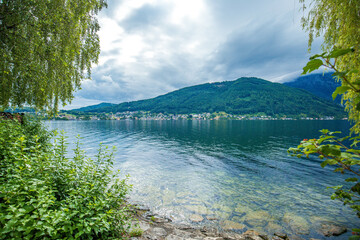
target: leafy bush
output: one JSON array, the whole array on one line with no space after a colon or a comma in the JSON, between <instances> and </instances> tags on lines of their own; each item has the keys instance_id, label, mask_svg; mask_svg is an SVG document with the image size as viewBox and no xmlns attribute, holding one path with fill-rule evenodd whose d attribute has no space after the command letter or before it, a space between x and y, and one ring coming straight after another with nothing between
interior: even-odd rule
<instances>
[{"instance_id":1,"label":"leafy bush","mask_svg":"<svg viewBox=\"0 0 360 240\"><path fill-rule=\"evenodd\" d=\"M65 156L67 151L64 135L57 136L51 143L51 134L43 128L39 122L27 121L22 125L16 121L0 119L0 239L122 239L127 235L130 228L131 215L125 202L125 197L129 190L126 179L119 180L118 172L113 172L112 168L113 162L113 152L101 146L95 160L86 157L80 147L79 141L74 151L74 157L70 159Z\"/></svg>"}]
</instances>

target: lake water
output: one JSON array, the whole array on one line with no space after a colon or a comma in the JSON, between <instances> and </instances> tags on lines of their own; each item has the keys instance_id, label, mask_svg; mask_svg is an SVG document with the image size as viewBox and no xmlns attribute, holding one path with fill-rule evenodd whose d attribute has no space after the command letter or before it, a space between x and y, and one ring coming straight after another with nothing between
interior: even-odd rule
<instances>
[{"instance_id":1,"label":"lake water","mask_svg":"<svg viewBox=\"0 0 360 240\"><path fill-rule=\"evenodd\" d=\"M350 228L359 226L360 222L353 211L339 201L329 199L333 190L325 188L329 186L343 184L346 176L331 171L332 167L320 168L320 159L298 159L287 154L287 148L297 146L302 139L318 137L320 129L340 130L347 133L349 126L347 121L235 121L229 120L209 121L179 120L175 121L135 120L122 120L120 121L50 121L46 122L50 129L65 130L72 150L77 134L81 135L84 148L89 155L95 155L100 142L110 146L116 146L115 166L125 174L130 174L130 182L134 186L130 196L131 202L143 204L156 213L167 216L179 223L191 223L197 225L207 225L226 228L237 223L245 225L242 230L255 229L270 234L277 231L297 234L307 239L311 237L324 238L315 231L321 221L329 221L344 225ZM195 214L201 216L205 219L199 223L191 222L190 217ZM349 233L335 239L346 239Z\"/></svg>"}]
</instances>

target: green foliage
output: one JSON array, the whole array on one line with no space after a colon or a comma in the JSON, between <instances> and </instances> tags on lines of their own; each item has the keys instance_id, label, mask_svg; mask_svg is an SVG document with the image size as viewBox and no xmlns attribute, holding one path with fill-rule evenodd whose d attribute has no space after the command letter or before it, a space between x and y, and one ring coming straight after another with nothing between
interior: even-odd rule
<instances>
[{"instance_id":1,"label":"green foliage","mask_svg":"<svg viewBox=\"0 0 360 240\"><path fill-rule=\"evenodd\" d=\"M328 165L335 165L339 167L334 170L343 174L343 173L348 172L356 176L348 178L344 181L355 184L351 187L347 188L343 186L338 186L332 187L335 191L331 198L341 200L346 205L348 205L357 212L358 217L360 217L360 183L359 181L360 173L359 169L360 165L360 150L356 148L360 141L360 136L352 137L348 136L339 138L340 132L331 132L325 129L320 131L324 134L317 139L305 139L295 148L291 148L287 151L294 156L300 157L304 156L309 157L309 155L315 155L322 159L321 167L325 167Z\"/></svg>"},{"instance_id":2,"label":"green foliage","mask_svg":"<svg viewBox=\"0 0 360 240\"><path fill-rule=\"evenodd\" d=\"M23 126L17 122L8 120L0 120L0 239L117 239L125 237L129 231L131 216L125 201L125 197L129 189L125 179L119 179L118 172L113 172L112 168L113 162L113 153L100 145L99 152L95 159L86 158L78 142L74 151L74 157L70 159L66 157L67 148L64 136L60 135L51 142L49 133L43 129L39 123L26 122Z\"/></svg>"},{"instance_id":3,"label":"green foliage","mask_svg":"<svg viewBox=\"0 0 360 240\"><path fill-rule=\"evenodd\" d=\"M304 9L309 8L303 18L303 28L309 32L309 46L310 48L314 38L322 35L324 40L322 45L325 53L319 55L315 55L312 61L311 66L315 63L320 64L321 59L327 66L332 65L332 69L336 68L336 74L341 80L342 86L351 87L350 91L343 90L342 98L345 102L346 108L349 113L349 117L355 124L352 129L355 133L360 133L360 116L359 112L360 106L360 74L359 76L360 68L360 1L338 0L314 0L310 1L300 0L303 4ZM336 61L326 62L329 59L336 59Z\"/></svg>"},{"instance_id":4,"label":"green foliage","mask_svg":"<svg viewBox=\"0 0 360 240\"><path fill-rule=\"evenodd\" d=\"M139 237L143 234L143 230L140 228L136 228L131 230L129 235L131 236L129 237Z\"/></svg>"},{"instance_id":5,"label":"green foliage","mask_svg":"<svg viewBox=\"0 0 360 240\"><path fill-rule=\"evenodd\" d=\"M303 69L303 74L309 73L316 70L322 66L335 71L333 75L341 82L341 86L338 86L331 96L335 99L338 95L342 95L342 102L346 104L346 109L349 113L349 116L355 123L351 130L356 133L360 133L360 119L352 118L353 114L359 115L360 105L360 79L353 83L351 79L354 74L359 74L358 70L350 69L348 68L342 71L339 70L336 64L341 57L354 54L354 48L344 49L338 49L336 48L329 52L325 52L321 54L317 54L311 57L309 62ZM321 64L317 64L316 67L311 63L315 60L321 62ZM350 98L344 97L349 95L353 96Z\"/></svg>"},{"instance_id":6,"label":"green foliage","mask_svg":"<svg viewBox=\"0 0 360 240\"><path fill-rule=\"evenodd\" d=\"M4 0L0 2L0 56L1 60L0 69L0 108L6 108L10 105L13 107L27 104L40 109L46 108L54 111L58 109L59 103L65 104L73 99L73 91L79 88L81 80L90 76L92 64L97 62L100 49L98 33L99 25L95 16L106 4L105 0L75 0L61 1L55 0L41 1L29 0L25 1Z\"/></svg>"},{"instance_id":7,"label":"green foliage","mask_svg":"<svg viewBox=\"0 0 360 240\"><path fill-rule=\"evenodd\" d=\"M348 109L350 118L356 121L351 130L357 135L353 136L349 135L341 138L336 135L341 132L331 132L325 129L320 131L324 134L318 139L304 139L297 148L291 148L287 151L294 156L300 157L304 156L315 155L322 159L321 168L330 165L338 165L334 172L339 172L343 174L347 171L355 176L348 178L344 181L355 184L351 187L347 188L342 185L330 187L335 190L331 197L333 199L338 199L356 211L357 216L360 217L360 184L359 180L360 174L360 151L357 146L360 142L360 121L350 117L354 114L359 115L360 105L360 82L352 82L351 79L352 74L358 74L357 70L348 69L341 71L337 68L337 60L342 57L353 54L355 48L343 49L336 48L331 51L315 55L311 57L309 62L303 69L303 74L314 71L322 66L329 68L335 71L334 75L341 81L341 86L337 87L332 96L334 100L338 95L342 95L342 101L346 100L347 107L352 106L353 108ZM351 95L353 99L345 99L345 95ZM357 235L353 235L350 239L359 239ZM318 61L315 65L314 61Z\"/></svg>"},{"instance_id":8,"label":"green foliage","mask_svg":"<svg viewBox=\"0 0 360 240\"><path fill-rule=\"evenodd\" d=\"M187 114L209 112L224 112L232 114L253 114L262 113L273 116L277 114L289 116L296 116L303 113L310 117L330 116L341 117L345 116L343 109L338 105L315 96L305 91L277 83L272 83L268 81L256 78L240 78L239 80L204 84L185 88L154 98L150 99L124 103L116 105L92 109L90 108L80 109L81 111L90 112L114 112L137 111L149 111L157 113Z\"/></svg>"}]
</instances>

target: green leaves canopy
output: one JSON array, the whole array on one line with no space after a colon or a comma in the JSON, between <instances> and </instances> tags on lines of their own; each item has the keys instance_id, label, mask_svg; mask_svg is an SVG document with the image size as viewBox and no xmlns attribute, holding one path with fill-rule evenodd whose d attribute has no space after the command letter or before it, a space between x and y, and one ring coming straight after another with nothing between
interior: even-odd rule
<instances>
[{"instance_id":1,"label":"green leaves canopy","mask_svg":"<svg viewBox=\"0 0 360 240\"><path fill-rule=\"evenodd\" d=\"M65 104L72 100L74 91L80 88L80 81L86 77L90 77L92 63L97 63L100 48L98 35L99 25L95 16L106 4L105 0L29 0L25 1L15 0L1 0L0 5L0 54L1 58L0 67L0 108L5 108L9 106L20 106L27 104L42 109L57 110L59 103Z\"/></svg>"},{"instance_id":2,"label":"green leaves canopy","mask_svg":"<svg viewBox=\"0 0 360 240\"><path fill-rule=\"evenodd\" d=\"M307 30L309 34L309 46L310 48L315 37L322 35L324 39L323 45L322 45L324 52L331 52L331 54L326 56L322 55L315 55L310 62L320 64L319 59L315 60L315 58L336 59L333 63L328 62L324 65L332 65L332 69L336 71L339 78L342 82L342 86L350 86L352 90L341 93L343 101L345 102L346 108L349 113L349 118L356 123L352 129L355 133L360 133L360 116L359 112L360 106L360 20L360 1L348 0L299 0L303 5L304 10L309 8L308 14L302 18L303 28Z\"/></svg>"}]
</instances>

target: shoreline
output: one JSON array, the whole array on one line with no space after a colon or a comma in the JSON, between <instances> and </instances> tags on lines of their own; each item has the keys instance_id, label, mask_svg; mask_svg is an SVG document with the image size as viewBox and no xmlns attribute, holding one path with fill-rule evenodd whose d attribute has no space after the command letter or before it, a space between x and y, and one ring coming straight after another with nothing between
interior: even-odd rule
<instances>
[{"instance_id":1,"label":"shoreline","mask_svg":"<svg viewBox=\"0 0 360 240\"><path fill-rule=\"evenodd\" d=\"M219 240L302 240L306 239L315 240L320 240L316 238L304 238L294 233L275 232L271 235L265 234L251 229L239 234L235 225L233 229L230 228L226 230L221 228L202 226L198 226L191 224L179 224L174 222L169 218L154 214L149 208L136 204L134 205L130 205L131 210L135 219L132 225L132 231L139 233L142 235L133 236L129 239L136 240L179 240L184 239L188 240L192 239ZM339 236L347 232L348 229L342 226L330 223L324 223L319 230L319 234L321 233L324 238L335 236ZM239 223L238 226L243 225Z\"/></svg>"},{"instance_id":2,"label":"shoreline","mask_svg":"<svg viewBox=\"0 0 360 240\"><path fill-rule=\"evenodd\" d=\"M141 233L141 236L134 236L129 239L136 240L167 240L194 239L217 240L271 240L289 240L288 235L278 233L272 237L259 233L253 230L249 230L243 233L238 233L228 230L220 230L216 228L202 227L198 227L187 224L179 224L175 223L169 218L160 216L151 212L148 208L138 205L132 205L132 209L135 219L132 230L133 231Z\"/></svg>"}]
</instances>

